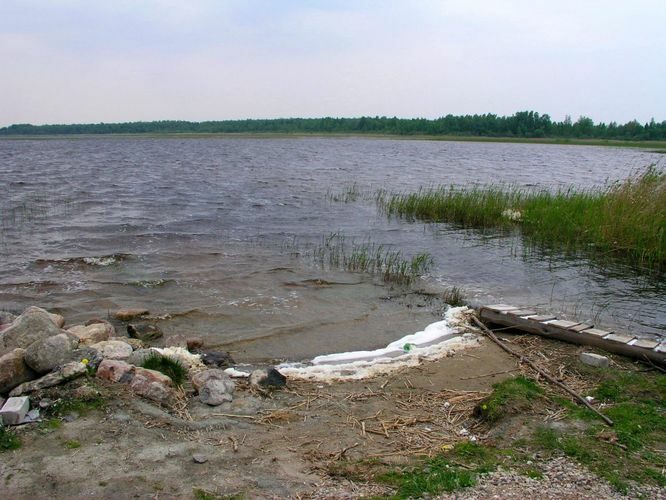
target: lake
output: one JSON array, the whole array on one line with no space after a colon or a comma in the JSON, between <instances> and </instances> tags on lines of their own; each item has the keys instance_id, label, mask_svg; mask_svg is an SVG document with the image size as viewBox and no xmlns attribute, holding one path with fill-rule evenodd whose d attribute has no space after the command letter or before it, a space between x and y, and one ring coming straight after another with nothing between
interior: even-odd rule
<instances>
[{"instance_id":1,"label":"lake","mask_svg":"<svg viewBox=\"0 0 666 500\"><path fill-rule=\"evenodd\" d=\"M0 141L0 180L2 184L0 242L0 308L17 311L34 304L62 313L70 324L106 314L122 307L145 306L156 314L170 314L160 325L167 334L201 335L210 344L232 348L241 360L302 359L326 352L380 347L439 319L442 307L427 294L413 294L383 286L378 278L320 266L312 255L324 237L335 232L360 242L369 241L399 249L407 256L429 251L435 263L418 287L433 292L454 285L462 287L473 304L508 302L643 335L663 335L666 331L666 287L662 278L643 274L620 263L603 267L584 258L540 254L527 248L519 236L463 229L451 225L389 220L377 210L374 197L378 190L405 191L442 184L506 183L550 189L569 186L595 187L624 177L650 164L665 165L665 156L637 149L607 147L354 138L178 138L104 137Z\"/></svg>"}]
</instances>

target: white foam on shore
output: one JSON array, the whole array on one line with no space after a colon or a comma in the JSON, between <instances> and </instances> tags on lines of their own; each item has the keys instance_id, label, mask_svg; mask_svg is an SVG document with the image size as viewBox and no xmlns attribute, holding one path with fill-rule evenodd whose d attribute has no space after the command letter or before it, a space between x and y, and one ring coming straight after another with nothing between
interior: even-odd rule
<instances>
[{"instance_id":1,"label":"white foam on shore","mask_svg":"<svg viewBox=\"0 0 666 500\"><path fill-rule=\"evenodd\" d=\"M417 366L426 361L435 360L450 355L461 349L478 345L478 336L470 333L460 334L461 327L469 325L469 318L473 313L472 309L465 307L449 308L443 320L429 325L422 331L402 337L383 348L371 351L360 351L340 353L318 356L312 360L312 364L286 363L277 367L280 372L289 378L325 382L331 382L337 380L357 380L389 373L407 367Z\"/></svg>"}]
</instances>

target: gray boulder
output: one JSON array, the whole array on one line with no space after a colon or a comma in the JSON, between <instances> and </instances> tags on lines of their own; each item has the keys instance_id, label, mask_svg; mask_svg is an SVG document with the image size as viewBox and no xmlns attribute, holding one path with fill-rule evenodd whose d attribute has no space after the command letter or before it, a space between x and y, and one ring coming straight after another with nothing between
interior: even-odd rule
<instances>
[{"instance_id":1,"label":"gray boulder","mask_svg":"<svg viewBox=\"0 0 666 500\"><path fill-rule=\"evenodd\" d=\"M12 324L0 333L0 354L3 354L15 348L26 348L36 341L42 340L59 334L64 332L54 322L50 314L46 311L40 308L34 307L30 307L14 320Z\"/></svg>"},{"instance_id":2,"label":"gray boulder","mask_svg":"<svg viewBox=\"0 0 666 500\"><path fill-rule=\"evenodd\" d=\"M114 359L125 360L129 358L133 351L132 346L125 342L114 340L107 340L109 341L104 341L91 345L90 348L99 352L102 357L106 359Z\"/></svg>"},{"instance_id":3,"label":"gray boulder","mask_svg":"<svg viewBox=\"0 0 666 500\"><path fill-rule=\"evenodd\" d=\"M226 402L232 401L233 397L232 395L235 389L235 384L223 370L211 369L195 374L192 378L192 385L198 391L200 400L204 403L212 406L216 406Z\"/></svg>"},{"instance_id":4,"label":"gray boulder","mask_svg":"<svg viewBox=\"0 0 666 500\"><path fill-rule=\"evenodd\" d=\"M17 348L0 357L0 393L5 393L24 382L35 379L37 376L24 361L25 349Z\"/></svg>"},{"instance_id":5,"label":"gray boulder","mask_svg":"<svg viewBox=\"0 0 666 500\"><path fill-rule=\"evenodd\" d=\"M83 375L88 371L86 365L80 362L70 362L59 367L54 371L36 380L24 383L16 387L10 392L10 396L17 396L61 384Z\"/></svg>"},{"instance_id":6,"label":"gray boulder","mask_svg":"<svg viewBox=\"0 0 666 500\"><path fill-rule=\"evenodd\" d=\"M86 326L82 325L71 326L68 331L78 337L82 345L87 346L108 340L110 337L115 335L115 329L109 322L104 322L100 323L94 323Z\"/></svg>"},{"instance_id":7,"label":"gray boulder","mask_svg":"<svg viewBox=\"0 0 666 500\"><path fill-rule=\"evenodd\" d=\"M38 374L44 374L49 372L58 366L63 364L71 360L72 352L79 344L78 338L70 334L64 333L60 334L37 341L30 345L26 350L24 357L25 363Z\"/></svg>"}]
</instances>

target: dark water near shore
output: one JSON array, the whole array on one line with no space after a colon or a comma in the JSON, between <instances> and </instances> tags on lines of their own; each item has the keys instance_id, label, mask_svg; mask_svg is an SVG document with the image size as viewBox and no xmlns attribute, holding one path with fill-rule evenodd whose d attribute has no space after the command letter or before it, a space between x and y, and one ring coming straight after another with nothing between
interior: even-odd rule
<instances>
[{"instance_id":1,"label":"dark water near shore","mask_svg":"<svg viewBox=\"0 0 666 500\"><path fill-rule=\"evenodd\" d=\"M425 280L429 290L458 284L477 302L505 302L535 307L640 334L666 333L666 287L659 278L644 276L620 265L602 269L584 259L544 258L526 250L518 238L456 229L449 225L389 220L377 212L372 195L376 190L403 191L431 185L504 182L545 187L602 185L608 180L621 179L653 162L664 166L663 155L638 150L579 146L443 142L349 138L306 138L284 139L225 138L187 139L99 138L91 139L0 141L1 218L0 237L0 308L19 310L32 303L60 311L73 323L126 306L143 305L158 313L182 313L162 325L167 333L201 334L214 344L233 342L249 357L279 357L298 358L324 352L377 347L435 321L439 311L409 300L386 300L389 291L367 276L320 269L309 256L324 235L337 231L358 239L390 244L410 255L427 250L436 264ZM354 182L361 195L352 203L332 202L330 197L344 192Z\"/></svg>"}]
</instances>

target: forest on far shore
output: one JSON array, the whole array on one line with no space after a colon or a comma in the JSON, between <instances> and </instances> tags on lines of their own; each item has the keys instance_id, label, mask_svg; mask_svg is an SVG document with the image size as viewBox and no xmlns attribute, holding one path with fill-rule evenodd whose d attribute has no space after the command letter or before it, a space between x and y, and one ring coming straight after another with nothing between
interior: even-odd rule
<instances>
[{"instance_id":1,"label":"forest on far shore","mask_svg":"<svg viewBox=\"0 0 666 500\"><path fill-rule=\"evenodd\" d=\"M596 123L590 118L583 116L574 121L568 116L562 121L553 121L548 114L542 114L532 111L521 111L509 116L499 116L494 114L448 115L436 119L384 117L335 118L331 117L228 120L195 122L175 120L168 120L143 122L77 124L58 124L44 125L16 124L0 129L0 136L21 135L101 134L222 133L331 133L407 135L492 137L503 138L529 138L625 140L666 140L666 121L657 122L653 119L643 124L635 120L622 124L615 123Z\"/></svg>"}]
</instances>

